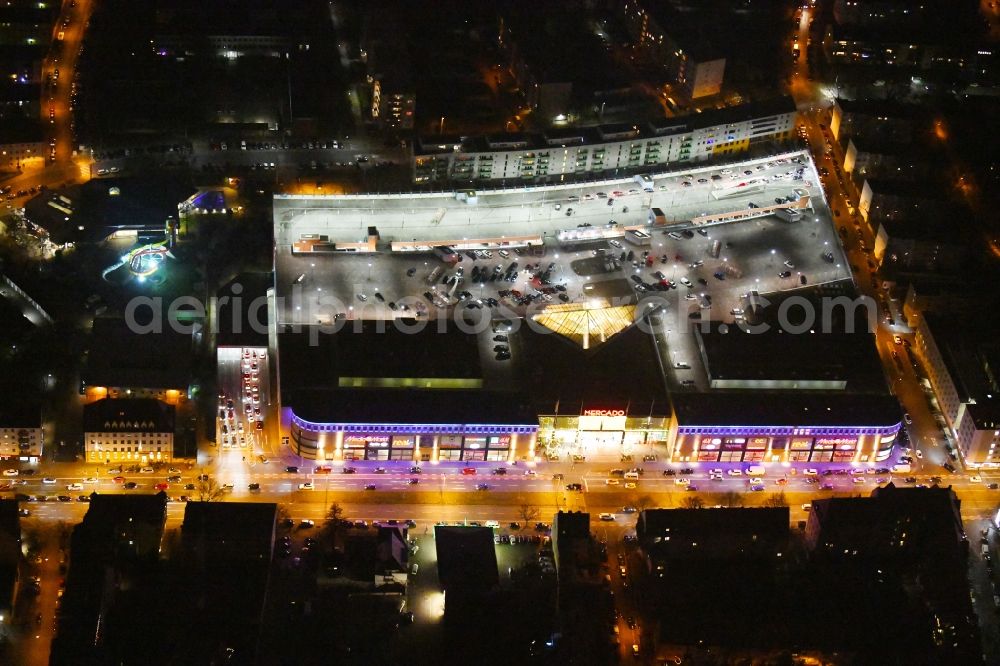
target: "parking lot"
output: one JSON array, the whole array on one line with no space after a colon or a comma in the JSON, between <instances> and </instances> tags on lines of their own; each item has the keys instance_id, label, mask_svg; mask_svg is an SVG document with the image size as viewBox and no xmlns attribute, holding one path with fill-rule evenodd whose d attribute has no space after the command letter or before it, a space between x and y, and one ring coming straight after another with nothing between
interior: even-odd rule
<instances>
[{"instance_id":1,"label":"parking lot","mask_svg":"<svg viewBox=\"0 0 1000 666\"><path fill-rule=\"evenodd\" d=\"M481 194L474 205L456 201L454 194L372 197L296 198L276 201L278 323L341 326L353 319L436 318L442 316L482 319L483 357L490 366L495 351L490 319L531 318L549 309L593 308L637 304L636 318L658 305L666 305L653 330L673 388L706 389L689 315L699 309L706 320L734 322L750 290L764 294L851 280L851 274L809 154L795 153L725 166L708 167L654 177L652 193L631 179L560 187L541 187ZM378 225L380 250L396 240L403 229L419 238L454 238L461 233L477 239L538 235L541 244L501 247L486 241L454 246L459 261L452 266L431 251L291 253L291 246L303 234L323 235L329 242L354 241L365 225ZM795 222L772 214L723 223L694 223L691 219L731 212L743 213L797 196L795 191L809 195L809 206ZM668 223L649 225L651 207L660 208ZM490 374L508 367L502 352Z\"/></svg>"},{"instance_id":2,"label":"parking lot","mask_svg":"<svg viewBox=\"0 0 1000 666\"><path fill-rule=\"evenodd\" d=\"M620 298L632 291L613 284L636 271L648 282L657 269L670 279L708 280L716 272L726 273L728 292L747 291L747 276L761 292L798 286L803 275L811 285L848 277L824 203L818 199L814 167L804 156L802 165L759 160L744 165L753 175L750 180L770 178L762 190L745 196L715 200L712 192L728 183L739 185L738 165L655 179L655 192L644 192L629 181L608 182L606 186L543 188L481 197L478 204L442 213L433 233L443 236L460 233L497 238L512 234L537 234L543 238L542 246L486 249L490 257L472 255L473 249L458 251L462 261L452 270L431 252L321 253L291 254L290 246L297 234L325 232L331 241L351 237L353 225L377 224L382 244L395 237L386 235L388 220L426 215L427 200L419 199L351 197L336 208L311 208L332 200L309 199L301 208L276 205L276 232L278 240L277 285L280 323L330 323L336 318L386 319L402 316L435 316L440 309L489 307L491 298L499 305L501 292L513 290L526 297L549 285L563 293L537 294L536 303L581 302L597 297ZM795 188L809 191L816 214L807 213L801 222L787 223L774 216L701 228L697 236L689 230L681 237L686 221L701 214L746 209L750 201L762 206L789 195ZM647 223L650 206L661 208L672 223L662 232L656 227L647 246L635 244L621 235L621 228ZM652 254L646 274L627 257L629 252ZM440 229L462 214L474 228ZM407 231L427 235L432 232L414 221ZM511 220L503 234L493 225L502 217ZM717 259L710 256L714 240L724 243ZM574 230L591 234L591 239L568 239ZM547 285L531 279L549 268ZM803 170L801 181L785 175L793 168ZM619 230L598 231L613 218ZM835 262L821 259L824 251L834 252ZM462 274L457 285L444 283L458 273ZM700 259L705 264L692 270L687 267ZM611 271L605 258L619 260ZM776 277L785 270L791 270L788 279ZM508 299L504 304L517 310L517 303Z\"/></svg>"}]
</instances>

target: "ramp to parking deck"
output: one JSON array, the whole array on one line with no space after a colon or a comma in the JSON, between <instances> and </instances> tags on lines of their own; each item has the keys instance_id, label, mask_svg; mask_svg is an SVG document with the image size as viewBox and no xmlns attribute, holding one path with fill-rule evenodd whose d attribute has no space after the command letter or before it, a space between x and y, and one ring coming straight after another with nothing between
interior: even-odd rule
<instances>
[{"instance_id":1,"label":"ramp to parking deck","mask_svg":"<svg viewBox=\"0 0 1000 666\"><path fill-rule=\"evenodd\" d=\"M741 209L734 211L726 211L693 217L691 223L695 226L699 226L749 220L775 214L778 210L795 209L802 210L810 208L810 196L805 189L796 191L800 197L795 201L752 208Z\"/></svg>"}]
</instances>

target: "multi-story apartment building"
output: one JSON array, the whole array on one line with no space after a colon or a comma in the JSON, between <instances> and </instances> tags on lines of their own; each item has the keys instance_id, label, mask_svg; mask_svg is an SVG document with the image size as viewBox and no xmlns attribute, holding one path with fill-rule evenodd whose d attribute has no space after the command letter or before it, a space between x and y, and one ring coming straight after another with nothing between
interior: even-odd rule
<instances>
[{"instance_id":1,"label":"multi-story apartment building","mask_svg":"<svg viewBox=\"0 0 1000 666\"><path fill-rule=\"evenodd\" d=\"M677 118L658 120L643 124L608 124L589 127L550 130L536 134L509 134L448 140L435 136L422 137L414 147L413 178L415 184L441 182L560 182L575 177L599 177L675 164L682 164L745 151L754 144L792 138L797 109L790 97L783 97Z\"/></svg>"},{"instance_id":2,"label":"multi-story apartment building","mask_svg":"<svg viewBox=\"0 0 1000 666\"><path fill-rule=\"evenodd\" d=\"M135 463L168 462L172 460L175 428L175 407L151 398L129 398L119 399L105 398L84 406L84 439L87 462L116 462Z\"/></svg>"},{"instance_id":3,"label":"multi-story apartment building","mask_svg":"<svg viewBox=\"0 0 1000 666\"><path fill-rule=\"evenodd\" d=\"M830 129L835 138L842 141L846 138L862 135L869 136L878 136L881 141L907 142L911 140L920 118L919 108L891 101L877 100L858 100L836 99L831 110Z\"/></svg>"},{"instance_id":4,"label":"multi-story apartment building","mask_svg":"<svg viewBox=\"0 0 1000 666\"><path fill-rule=\"evenodd\" d=\"M398 7L390 9L373 5L365 15L360 46L360 58L366 69L367 92L370 98L364 101L372 120L386 128L400 130L410 130L414 127L416 104L416 86L412 74L408 40L399 38L408 31L406 15L400 12Z\"/></svg>"},{"instance_id":5,"label":"multi-story apartment building","mask_svg":"<svg viewBox=\"0 0 1000 666\"><path fill-rule=\"evenodd\" d=\"M927 19L930 14L945 3L933 0L917 3L900 2L896 0L835 0L833 4L833 12L834 20L839 24L849 24L874 27L880 27L894 25L913 25Z\"/></svg>"},{"instance_id":6,"label":"multi-story apartment building","mask_svg":"<svg viewBox=\"0 0 1000 666\"><path fill-rule=\"evenodd\" d=\"M915 348L925 367L941 413L957 444L966 464L973 467L1000 468L1000 351L990 336L991 326L969 327L926 313L920 318L916 331Z\"/></svg>"},{"instance_id":7,"label":"multi-story apartment building","mask_svg":"<svg viewBox=\"0 0 1000 666\"><path fill-rule=\"evenodd\" d=\"M682 15L674 11L665 3L651 2L647 0L627 0L620 8L630 35L650 59L664 67L674 82L680 86L691 100L721 93L727 60L707 42L696 25Z\"/></svg>"},{"instance_id":8,"label":"multi-story apartment building","mask_svg":"<svg viewBox=\"0 0 1000 666\"><path fill-rule=\"evenodd\" d=\"M157 3L155 31L151 45L158 54L182 57L194 55L219 57L232 60L250 55L283 58L293 51L307 51L311 46L310 29L323 19L323 4L310 0L275 2L271 0L247 0L238 5L218 0L172 0Z\"/></svg>"},{"instance_id":9,"label":"multi-story apartment building","mask_svg":"<svg viewBox=\"0 0 1000 666\"><path fill-rule=\"evenodd\" d=\"M0 167L15 168L22 166L24 162L34 159L43 159L46 153L47 145L44 140L43 131L40 123L35 119L14 119L6 120L0 119Z\"/></svg>"},{"instance_id":10,"label":"multi-story apartment building","mask_svg":"<svg viewBox=\"0 0 1000 666\"><path fill-rule=\"evenodd\" d=\"M890 273L956 273L969 258L969 247L960 234L955 234L955 229L937 224L935 220L913 219L902 221L889 219L878 223L873 250L880 267Z\"/></svg>"},{"instance_id":11,"label":"multi-story apartment building","mask_svg":"<svg viewBox=\"0 0 1000 666\"><path fill-rule=\"evenodd\" d=\"M628 91L632 85L608 56L606 45L580 17L578 13L568 10L566 3L535 3L530 10L503 12L498 21L497 43L506 56L508 68L524 95L528 107L543 123L558 122L570 115L596 111L602 119L604 111L599 102L609 93Z\"/></svg>"},{"instance_id":12,"label":"multi-story apartment building","mask_svg":"<svg viewBox=\"0 0 1000 666\"><path fill-rule=\"evenodd\" d=\"M55 1L45 2L34 2L27 0L7 0L0 8L0 46L31 46L48 44L52 37L52 29L61 4Z\"/></svg>"},{"instance_id":13,"label":"multi-story apartment building","mask_svg":"<svg viewBox=\"0 0 1000 666\"><path fill-rule=\"evenodd\" d=\"M945 198L939 194L940 188L932 181L901 181L878 178L866 178L861 189L858 206L859 213L872 227L873 231L877 231L877 223L886 220L901 220L952 215L956 213Z\"/></svg>"},{"instance_id":14,"label":"multi-story apartment building","mask_svg":"<svg viewBox=\"0 0 1000 666\"><path fill-rule=\"evenodd\" d=\"M865 136L854 136L849 138L844 153L843 170L857 179L874 178L909 180L926 179L930 174L930 165L922 159L915 147L909 143L885 141Z\"/></svg>"},{"instance_id":15,"label":"multi-story apartment building","mask_svg":"<svg viewBox=\"0 0 1000 666\"><path fill-rule=\"evenodd\" d=\"M22 404L8 403L0 407L0 459L13 459L36 460L42 455L44 444L44 434L42 426L41 409L39 404L32 404L30 401Z\"/></svg>"}]
</instances>

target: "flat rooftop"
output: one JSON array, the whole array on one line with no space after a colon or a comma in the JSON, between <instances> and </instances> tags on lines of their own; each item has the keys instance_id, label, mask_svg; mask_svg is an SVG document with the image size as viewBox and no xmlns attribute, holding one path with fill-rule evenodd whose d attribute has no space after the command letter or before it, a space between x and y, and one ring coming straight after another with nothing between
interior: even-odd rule
<instances>
[{"instance_id":1,"label":"flat rooftop","mask_svg":"<svg viewBox=\"0 0 1000 666\"><path fill-rule=\"evenodd\" d=\"M811 381L841 384L845 390L855 391L885 390L885 384L873 334L869 333L863 326L855 333L815 331L798 334L774 328L762 333L750 333L735 325L720 329L721 324L715 324L707 333L698 326L694 328L711 380L776 381L801 381L806 389Z\"/></svg>"},{"instance_id":2,"label":"flat rooftop","mask_svg":"<svg viewBox=\"0 0 1000 666\"><path fill-rule=\"evenodd\" d=\"M285 393L284 403L290 406L297 417L313 423L426 425L437 424L471 424L537 427L538 419L537 413L525 396L507 392L453 389L433 390L399 388L361 388L357 389L299 390Z\"/></svg>"},{"instance_id":3,"label":"flat rooftop","mask_svg":"<svg viewBox=\"0 0 1000 666\"><path fill-rule=\"evenodd\" d=\"M241 273L219 289L216 295L219 299L217 318L216 345L222 347L267 347L269 325L268 310L266 306L257 307L266 297L266 291L274 285L273 273ZM260 322L261 326L253 325ZM238 294L239 300L234 299Z\"/></svg>"},{"instance_id":4,"label":"flat rooftop","mask_svg":"<svg viewBox=\"0 0 1000 666\"><path fill-rule=\"evenodd\" d=\"M441 588L461 590L487 590L499 583L498 567L492 528L471 526L434 526L438 575Z\"/></svg>"},{"instance_id":5,"label":"flat rooftop","mask_svg":"<svg viewBox=\"0 0 1000 666\"><path fill-rule=\"evenodd\" d=\"M623 140L627 137L642 140L687 133L727 124L743 122L796 112L794 101L790 97L784 96L686 115L634 123L621 123L565 128L553 128L538 132L527 132L487 136L443 137L435 134L417 138L414 152L416 156L440 154L457 150L464 152L486 152L508 150L546 149L568 145L590 145Z\"/></svg>"},{"instance_id":6,"label":"flat rooftop","mask_svg":"<svg viewBox=\"0 0 1000 666\"><path fill-rule=\"evenodd\" d=\"M538 405L539 413L579 415L584 405L626 408L631 415L668 416L670 412L666 389L652 335L637 326L633 326L586 351L558 334L539 331L530 326L522 326L514 339L519 384Z\"/></svg>"},{"instance_id":7,"label":"flat rooftop","mask_svg":"<svg viewBox=\"0 0 1000 666\"><path fill-rule=\"evenodd\" d=\"M867 182L870 186L873 193L877 195L887 195L932 200L945 200L946 196L938 182L929 180L910 181L882 178L868 178Z\"/></svg>"},{"instance_id":8,"label":"flat rooftop","mask_svg":"<svg viewBox=\"0 0 1000 666\"><path fill-rule=\"evenodd\" d=\"M806 191L818 212L825 210L818 176L813 175L811 162L804 162L809 173L803 181L773 180L743 197L727 196L717 200L712 194L717 182L726 185L733 181L709 181L722 166L677 167L652 175L656 191L642 194L631 177L562 185L477 191L475 203L462 202L455 192L340 195L336 196L274 195L275 278L276 294L288 303L296 285L303 287L301 308L279 307L277 323L316 323L307 313L315 313L332 291L340 298L341 311L362 309L355 295L381 286L386 292L384 262L405 254L424 278L440 261L430 253L433 245L485 247L503 243L537 250L544 243L550 251L564 244L561 238L593 231L595 243L603 233L621 236L626 228L648 227L650 207L662 209L669 222L684 222L708 214L734 212L745 208L748 201L765 202L777 196L787 197L796 189ZM762 176L783 175L789 167L773 163L774 156L735 161L727 166L735 170L752 170ZM623 191L611 208L597 194L617 191ZM373 253L367 242L370 227L376 229L379 237ZM685 188L680 184L688 178L705 180L706 184ZM322 243L329 251L306 251L306 243ZM332 251L335 245L360 251ZM618 230L602 231L611 221ZM787 155L806 158L806 153L795 152Z\"/></svg>"},{"instance_id":9,"label":"flat rooftop","mask_svg":"<svg viewBox=\"0 0 1000 666\"><path fill-rule=\"evenodd\" d=\"M157 177L145 178L111 179L94 179L82 184L55 190L49 190L30 200L26 206L30 218L48 231L55 243L92 243L104 241L114 232L135 232L142 238L165 238L165 225L168 217L178 217L178 204L195 194L196 190L187 179ZM60 203L74 211L69 216L47 204L61 195L71 199L71 204ZM116 188L118 194L112 194L112 188Z\"/></svg>"},{"instance_id":10,"label":"flat rooftop","mask_svg":"<svg viewBox=\"0 0 1000 666\"><path fill-rule=\"evenodd\" d=\"M902 413L898 402L892 395L868 395L864 394L755 391L751 393L717 392L674 394L672 400L678 424L683 427L700 426L731 426L735 424L751 427L853 427L858 426L891 427L900 425Z\"/></svg>"},{"instance_id":11,"label":"flat rooftop","mask_svg":"<svg viewBox=\"0 0 1000 666\"><path fill-rule=\"evenodd\" d=\"M708 509L652 509L641 511L636 526L637 535L655 559L674 559L703 558L738 559L749 556L763 555L773 557L775 552L782 552L788 547L789 531L789 507L764 508L731 507Z\"/></svg>"},{"instance_id":12,"label":"flat rooftop","mask_svg":"<svg viewBox=\"0 0 1000 666\"><path fill-rule=\"evenodd\" d=\"M192 377L192 336L173 331L170 326L164 325L162 333L138 333L131 331L125 319L107 318L95 318L93 325L88 353L81 375L82 381L88 386L172 389L186 392Z\"/></svg>"},{"instance_id":13,"label":"flat rooftop","mask_svg":"<svg viewBox=\"0 0 1000 666\"><path fill-rule=\"evenodd\" d=\"M440 332L436 322L411 329L398 327L382 320L341 320L343 327L338 331L321 331L317 325L298 332L279 332L278 347L283 390L295 388L382 387L479 387L482 375L476 338L452 326Z\"/></svg>"}]
</instances>

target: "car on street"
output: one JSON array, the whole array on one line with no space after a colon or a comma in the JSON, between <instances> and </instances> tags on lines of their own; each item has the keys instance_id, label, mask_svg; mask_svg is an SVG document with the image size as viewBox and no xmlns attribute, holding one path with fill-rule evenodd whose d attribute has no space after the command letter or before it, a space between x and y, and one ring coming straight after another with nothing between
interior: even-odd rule
<instances>
[{"instance_id":1,"label":"car on street","mask_svg":"<svg viewBox=\"0 0 1000 666\"><path fill-rule=\"evenodd\" d=\"M57 483L57 479L49 477L45 477L41 480L43 484L53 484Z\"/></svg>"},{"instance_id":2,"label":"car on street","mask_svg":"<svg viewBox=\"0 0 1000 666\"><path fill-rule=\"evenodd\" d=\"M810 476L817 476L819 471L815 468L808 468L803 471L803 475Z\"/></svg>"},{"instance_id":3,"label":"car on street","mask_svg":"<svg viewBox=\"0 0 1000 666\"><path fill-rule=\"evenodd\" d=\"M84 487L82 483L76 482L78 483L72 483L67 485L66 488L67 491L82 491Z\"/></svg>"},{"instance_id":4,"label":"car on street","mask_svg":"<svg viewBox=\"0 0 1000 666\"><path fill-rule=\"evenodd\" d=\"M602 521L613 521L616 519L615 518L614 514L610 513L600 513L598 518Z\"/></svg>"},{"instance_id":5,"label":"car on street","mask_svg":"<svg viewBox=\"0 0 1000 666\"><path fill-rule=\"evenodd\" d=\"M466 467L461 470L461 474L464 475L475 475L476 473L476 469L471 467Z\"/></svg>"},{"instance_id":6,"label":"car on street","mask_svg":"<svg viewBox=\"0 0 1000 666\"><path fill-rule=\"evenodd\" d=\"M298 484L298 489L301 490L313 490L314 488L314 484L310 482L305 482L307 483L302 483Z\"/></svg>"},{"instance_id":7,"label":"car on street","mask_svg":"<svg viewBox=\"0 0 1000 666\"><path fill-rule=\"evenodd\" d=\"M786 279L790 277L792 272L788 271L783 271L778 274L778 277L782 279Z\"/></svg>"},{"instance_id":8,"label":"car on street","mask_svg":"<svg viewBox=\"0 0 1000 666\"><path fill-rule=\"evenodd\" d=\"M10 477L14 477L19 475L19 471L16 469L6 469L3 471L3 475L6 476Z\"/></svg>"},{"instance_id":9,"label":"car on street","mask_svg":"<svg viewBox=\"0 0 1000 666\"><path fill-rule=\"evenodd\" d=\"M138 485L136 482L130 482L132 481L124 483L124 488L127 490L137 489Z\"/></svg>"}]
</instances>

